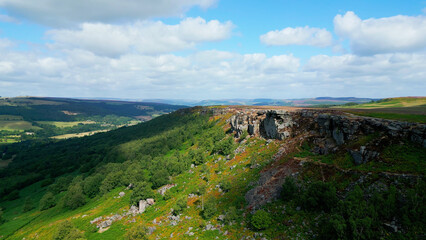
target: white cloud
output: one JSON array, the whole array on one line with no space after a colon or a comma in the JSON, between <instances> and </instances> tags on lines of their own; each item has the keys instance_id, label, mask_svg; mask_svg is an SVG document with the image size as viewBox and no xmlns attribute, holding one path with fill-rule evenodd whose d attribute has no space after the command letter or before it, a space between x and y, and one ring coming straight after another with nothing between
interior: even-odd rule
<instances>
[{"instance_id":1,"label":"white cloud","mask_svg":"<svg viewBox=\"0 0 426 240\"><path fill-rule=\"evenodd\" d=\"M70 1L46 0L0 0L0 6L13 16L23 17L30 20L40 23L53 26L70 25L77 23L88 22L108 22L124 20L146 19L154 17L159 17L178 16L194 6L198 6L202 8L207 8L215 4L216 0L158 0L154 1L150 0L122 0L118 1L114 0L74 0Z\"/></svg>"},{"instance_id":2,"label":"white cloud","mask_svg":"<svg viewBox=\"0 0 426 240\"><path fill-rule=\"evenodd\" d=\"M0 15L0 22L4 22L17 23L18 21L18 20L14 18L7 15L1 14Z\"/></svg>"},{"instance_id":3,"label":"white cloud","mask_svg":"<svg viewBox=\"0 0 426 240\"><path fill-rule=\"evenodd\" d=\"M260 36L261 42L267 45L307 45L321 47L332 46L333 38L330 32L325 29L313 28L306 26L302 27L293 28L289 27L279 30L271 31L265 34Z\"/></svg>"},{"instance_id":4,"label":"white cloud","mask_svg":"<svg viewBox=\"0 0 426 240\"><path fill-rule=\"evenodd\" d=\"M5 49L7 49L15 45L13 42L9 40L4 38L0 38L0 50Z\"/></svg>"},{"instance_id":5,"label":"white cloud","mask_svg":"<svg viewBox=\"0 0 426 240\"><path fill-rule=\"evenodd\" d=\"M137 22L132 24L120 25L114 25L99 23L83 23L78 30L72 30L64 29L47 31L47 35L55 42L51 45L56 48L65 49L81 49L89 51L102 56L117 56L131 52L135 52L149 54L154 54L170 52L181 50L193 47L198 43L213 41L219 41L230 37L234 25L230 22L222 23L216 20L206 21L200 17L183 19L179 24L173 25L167 25L160 21L155 22L149 21Z\"/></svg>"},{"instance_id":6,"label":"white cloud","mask_svg":"<svg viewBox=\"0 0 426 240\"><path fill-rule=\"evenodd\" d=\"M404 16L400 15L386 18L382 18L376 19L374 18L362 20L353 12L349 11L344 15L337 15L334 19L335 32L344 39L349 39L352 53L363 55L369 55L381 53L410 52L420 51L426 48L426 16L419 16L415 17L409 16Z\"/></svg>"}]
</instances>

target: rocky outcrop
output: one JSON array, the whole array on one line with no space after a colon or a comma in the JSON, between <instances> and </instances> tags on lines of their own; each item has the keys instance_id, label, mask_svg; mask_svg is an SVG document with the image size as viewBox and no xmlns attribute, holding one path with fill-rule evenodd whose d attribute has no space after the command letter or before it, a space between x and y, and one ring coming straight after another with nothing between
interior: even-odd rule
<instances>
[{"instance_id":1,"label":"rocky outcrop","mask_svg":"<svg viewBox=\"0 0 426 240\"><path fill-rule=\"evenodd\" d=\"M369 150L366 149L366 146L362 146L361 145L360 150L349 150L349 152L351 155L354 161L355 165L359 165L365 163L367 163L369 160L377 158L379 155L379 153L375 151Z\"/></svg>"},{"instance_id":2,"label":"rocky outcrop","mask_svg":"<svg viewBox=\"0 0 426 240\"><path fill-rule=\"evenodd\" d=\"M139 213L144 213L147 207L154 205L155 203L154 199L150 198L149 198L145 200L140 200L139 203Z\"/></svg>"},{"instance_id":3,"label":"rocky outcrop","mask_svg":"<svg viewBox=\"0 0 426 240\"><path fill-rule=\"evenodd\" d=\"M247 111L239 112L232 116L229 121L231 125L231 130L235 132L236 137L240 137L242 133L246 131L250 135L260 136L269 139L278 139L282 140L290 136L291 130L294 124L292 117L290 113L284 110L256 111L245 110Z\"/></svg>"},{"instance_id":4,"label":"rocky outcrop","mask_svg":"<svg viewBox=\"0 0 426 240\"><path fill-rule=\"evenodd\" d=\"M240 137L245 130L250 135L270 139L282 140L287 139L283 146L275 156L270 167L262 170L258 181L254 183L254 187L246 193L245 197L249 209L254 210L278 197L285 177L297 174L301 165L291 161L283 165L274 163L293 150L290 146L295 144L301 147L303 141L308 139L313 145L313 152L320 154L327 154L339 151L347 151L352 158L355 166L380 159L380 151L385 146L406 141L411 141L426 148L426 125L422 124L358 116L331 110L305 109L282 110L278 109L257 109L253 108L229 109L234 114L228 121L236 137ZM377 136L376 140L365 143L359 141L364 136Z\"/></svg>"},{"instance_id":5,"label":"rocky outcrop","mask_svg":"<svg viewBox=\"0 0 426 240\"><path fill-rule=\"evenodd\" d=\"M314 131L318 138L328 139L332 139L334 143L324 142L328 146L335 145L340 146L360 135L368 135L377 132L393 137L405 138L426 147L426 125L424 124L406 122L350 115L335 111L317 110L306 110L308 109L290 111L284 110L257 110L252 108L250 109L243 109L239 111L235 111L233 115L229 120L231 126L231 130L235 132L235 136L238 137L245 131L250 135L258 136L267 139L277 139L282 140L302 133L308 131ZM323 151L326 152L330 149L318 149L319 152Z\"/></svg>"}]
</instances>

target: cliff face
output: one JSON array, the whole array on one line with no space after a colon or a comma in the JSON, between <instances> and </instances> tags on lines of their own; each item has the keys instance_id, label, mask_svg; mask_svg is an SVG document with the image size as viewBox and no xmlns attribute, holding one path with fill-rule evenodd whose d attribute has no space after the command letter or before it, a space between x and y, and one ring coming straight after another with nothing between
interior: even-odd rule
<instances>
[{"instance_id":1,"label":"cliff face","mask_svg":"<svg viewBox=\"0 0 426 240\"><path fill-rule=\"evenodd\" d=\"M345 151L349 153L355 166L371 161L380 161L380 152L387 146L394 144L399 144L405 141L410 141L426 148L426 125L422 124L355 116L333 111L309 109L290 110L274 109L230 109L226 112L232 111L233 115L228 121L236 137L240 137L245 130L250 135L270 139L284 140L279 151L275 155L270 166L262 170L258 182L254 183L254 188L247 192L245 196L248 208L254 210L274 199L279 197L282 185L287 176L296 176L302 172L304 160L291 159L283 164L278 161L298 148L307 140L313 147L312 151L316 154L326 154ZM332 169L329 171L340 171L344 174L350 173L331 165L314 163L322 169ZM402 177L406 178L411 176L406 175L390 174L389 178ZM363 142L359 140L368 136L376 136L371 140ZM357 141L362 143L352 144ZM221 109L222 115L225 110Z\"/></svg>"},{"instance_id":2,"label":"cliff face","mask_svg":"<svg viewBox=\"0 0 426 240\"><path fill-rule=\"evenodd\" d=\"M411 141L426 147L426 124L403 122L399 121L347 115L336 112L328 112L320 110L297 110L293 111L279 110L254 110L246 109L235 113L230 119L231 130L235 132L237 138L245 131L250 135L259 136L268 139L276 139L281 140L301 134L302 132L313 131L317 137L331 138L337 146L341 145L357 136L372 134L378 132L392 137L405 138Z\"/></svg>"}]
</instances>

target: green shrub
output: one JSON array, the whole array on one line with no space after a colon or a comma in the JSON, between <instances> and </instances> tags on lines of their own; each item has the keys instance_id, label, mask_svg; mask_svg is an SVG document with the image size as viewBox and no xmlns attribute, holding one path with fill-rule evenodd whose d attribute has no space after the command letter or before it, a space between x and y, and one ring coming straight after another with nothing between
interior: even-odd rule
<instances>
[{"instance_id":1,"label":"green shrub","mask_svg":"<svg viewBox=\"0 0 426 240\"><path fill-rule=\"evenodd\" d=\"M222 180L220 183L220 188L221 188L223 192L228 192L231 188L232 186L229 180Z\"/></svg>"},{"instance_id":2,"label":"green shrub","mask_svg":"<svg viewBox=\"0 0 426 240\"><path fill-rule=\"evenodd\" d=\"M70 221L67 220L59 224L58 228L54 234L53 237L54 240L71 240L84 239L84 235L76 228L75 227Z\"/></svg>"},{"instance_id":3,"label":"green shrub","mask_svg":"<svg viewBox=\"0 0 426 240\"><path fill-rule=\"evenodd\" d=\"M34 207L30 197L27 197L25 200L23 208L23 211L24 213L29 211L33 209Z\"/></svg>"},{"instance_id":4,"label":"green shrub","mask_svg":"<svg viewBox=\"0 0 426 240\"><path fill-rule=\"evenodd\" d=\"M95 197L99 192L100 191L99 189L101 185L103 179L102 175L98 174L96 175L87 177L84 181L83 186L83 190L84 194L91 198Z\"/></svg>"},{"instance_id":5,"label":"green shrub","mask_svg":"<svg viewBox=\"0 0 426 240\"><path fill-rule=\"evenodd\" d=\"M82 206L86 203L86 198L83 192L82 188L80 184L73 184L75 185L71 185L66 194L64 198L65 200L65 206L70 209L75 209Z\"/></svg>"},{"instance_id":6,"label":"green shrub","mask_svg":"<svg viewBox=\"0 0 426 240\"><path fill-rule=\"evenodd\" d=\"M186 197L182 197L178 199L173 207L173 214L176 215L180 214L183 210L187 208L187 201Z\"/></svg>"},{"instance_id":7,"label":"green shrub","mask_svg":"<svg viewBox=\"0 0 426 240\"><path fill-rule=\"evenodd\" d=\"M346 239L346 229L347 227L345 219L340 215L338 214L333 214L329 217L330 216L322 216L320 220L319 219L318 230L318 235L319 239L329 240L340 239Z\"/></svg>"},{"instance_id":8,"label":"green shrub","mask_svg":"<svg viewBox=\"0 0 426 240\"><path fill-rule=\"evenodd\" d=\"M5 219L3 217L3 211L1 207L0 209L0 225L4 223L5 221Z\"/></svg>"},{"instance_id":9,"label":"green shrub","mask_svg":"<svg viewBox=\"0 0 426 240\"><path fill-rule=\"evenodd\" d=\"M134 205L136 206L138 205L140 200L144 200L148 198L153 198L154 196L154 192L152 189L150 184L146 182L140 182L135 184L133 191L130 198L130 205Z\"/></svg>"},{"instance_id":10,"label":"green shrub","mask_svg":"<svg viewBox=\"0 0 426 240\"><path fill-rule=\"evenodd\" d=\"M211 197L207 199L204 204L204 208L201 213L202 217L205 219L209 219L214 216L217 212L217 208L216 199L212 197Z\"/></svg>"},{"instance_id":11,"label":"green shrub","mask_svg":"<svg viewBox=\"0 0 426 240\"><path fill-rule=\"evenodd\" d=\"M10 201L11 201L15 200L19 198L19 191L15 190L14 190L5 197L5 200Z\"/></svg>"},{"instance_id":12,"label":"green shrub","mask_svg":"<svg viewBox=\"0 0 426 240\"><path fill-rule=\"evenodd\" d=\"M47 192L41 199L39 205L40 210L42 211L53 207L56 205L56 201L55 197L52 192Z\"/></svg>"},{"instance_id":13,"label":"green shrub","mask_svg":"<svg viewBox=\"0 0 426 240\"><path fill-rule=\"evenodd\" d=\"M298 191L298 186L297 186L295 181L294 178L290 177L287 177L282 187L281 196L284 201L289 201L291 200L297 195Z\"/></svg>"},{"instance_id":14,"label":"green shrub","mask_svg":"<svg viewBox=\"0 0 426 240\"><path fill-rule=\"evenodd\" d=\"M236 208L237 207L231 206L228 210L226 216L225 221L228 222L228 223L233 221L237 219L238 217L238 212Z\"/></svg>"},{"instance_id":15,"label":"green shrub","mask_svg":"<svg viewBox=\"0 0 426 240\"><path fill-rule=\"evenodd\" d=\"M252 216L250 220L250 223L254 230L262 230L266 229L272 225L272 219L269 213L263 210L257 210Z\"/></svg>"},{"instance_id":16,"label":"green shrub","mask_svg":"<svg viewBox=\"0 0 426 240\"><path fill-rule=\"evenodd\" d=\"M316 210L320 211L322 210L328 212L335 206L337 202L336 189L330 183L320 182L322 181L317 181L308 185L307 190L302 194L301 199L301 204L305 209L310 210Z\"/></svg>"},{"instance_id":17,"label":"green shrub","mask_svg":"<svg viewBox=\"0 0 426 240\"><path fill-rule=\"evenodd\" d=\"M234 147L235 146L233 137L228 137L216 143L213 149L213 152L222 154L223 155L229 155L233 153Z\"/></svg>"},{"instance_id":18,"label":"green shrub","mask_svg":"<svg viewBox=\"0 0 426 240\"><path fill-rule=\"evenodd\" d=\"M112 172L108 174L102 182L101 186L100 187L100 191L103 195L104 194L121 185L121 178L123 174L123 171L119 171L117 172Z\"/></svg>"},{"instance_id":19,"label":"green shrub","mask_svg":"<svg viewBox=\"0 0 426 240\"><path fill-rule=\"evenodd\" d=\"M146 235L146 230L144 226L140 225L136 225L132 227L126 232L125 238L129 240L143 240L148 239Z\"/></svg>"},{"instance_id":20,"label":"green shrub","mask_svg":"<svg viewBox=\"0 0 426 240\"><path fill-rule=\"evenodd\" d=\"M154 189L156 189L160 187L169 183L169 174L166 169L162 168L163 169L155 169L152 173L151 181L153 190Z\"/></svg>"}]
</instances>

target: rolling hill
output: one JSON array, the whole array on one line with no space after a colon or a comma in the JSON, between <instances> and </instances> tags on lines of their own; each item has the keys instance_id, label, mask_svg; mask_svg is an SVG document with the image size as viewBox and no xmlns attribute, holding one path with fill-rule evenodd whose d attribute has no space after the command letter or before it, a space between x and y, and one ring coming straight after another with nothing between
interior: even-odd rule
<instances>
[{"instance_id":1,"label":"rolling hill","mask_svg":"<svg viewBox=\"0 0 426 240\"><path fill-rule=\"evenodd\" d=\"M171 112L183 107L165 104L145 102L131 102L111 100L91 100L60 98L30 97L19 97L15 98L0 98L0 144L35 139L41 139L51 137L61 138L78 137L95 133L99 131L106 131L117 128L122 126L136 124L142 121L146 121L163 114Z\"/></svg>"}]
</instances>

